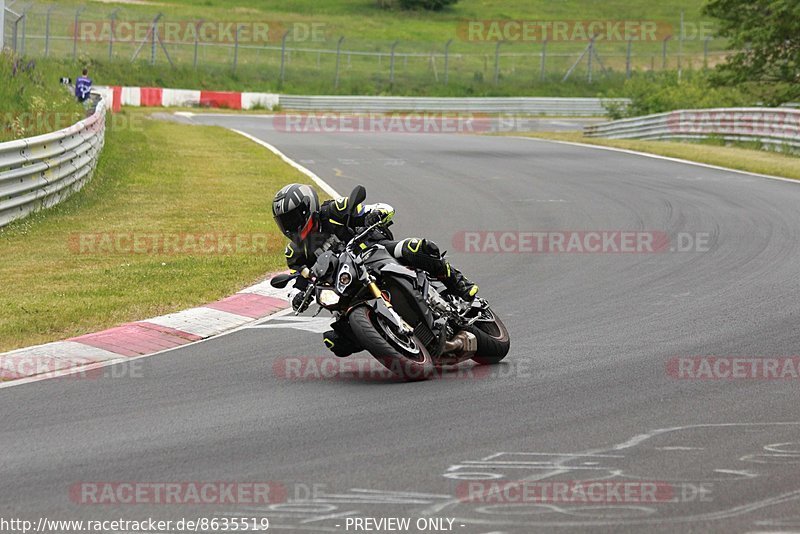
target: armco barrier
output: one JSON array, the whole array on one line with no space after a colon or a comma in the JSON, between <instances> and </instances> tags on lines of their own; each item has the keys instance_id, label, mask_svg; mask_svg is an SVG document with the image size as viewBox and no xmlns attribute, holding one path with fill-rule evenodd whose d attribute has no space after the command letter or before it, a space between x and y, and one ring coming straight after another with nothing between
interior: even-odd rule
<instances>
[{"instance_id":1,"label":"armco barrier","mask_svg":"<svg viewBox=\"0 0 800 534\"><path fill-rule=\"evenodd\" d=\"M492 97L478 98L350 96L306 96L280 95L279 102L282 109L287 110L308 111L373 112L377 113L399 111L428 112L499 113L506 113L559 116L603 116L607 114L604 104L605 100L596 98ZM627 99L610 99L617 104L627 104Z\"/></svg>"},{"instance_id":2,"label":"armco barrier","mask_svg":"<svg viewBox=\"0 0 800 534\"><path fill-rule=\"evenodd\" d=\"M122 106L186 106L219 107L234 109L246 109L261 108L270 110L280 105L284 110L377 113L400 111L421 112L499 113L534 115L596 117L606 115L605 100L594 98L553 98L519 97L463 98L353 96L302 96L265 93L210 91L141 87L114 87L98 87L97 91L104 95L112 109L116 111ZM616 106L628 104L628 99L610 99Z\"/></svg>"},{"instance_id":3,"label":"armco barrier","mask_svg":"<svg viewBox=\"0 0 800 534\"><path fill-rule=\"evenodd\" d=\"M755 142L776 150L800 151L800 110L787 108L714 108L716 109L682 110L615 121L585 127L584 134L589 137L601 137L615 139L669 140L694 140L712 138L718 138L726 141Z\"/></svg>"},{"instance_id":4,"label":"armco barrier","mask_svg":"<svg viewBox=\"0 0 800 534\"><path fill-rule=\"evenodd\" d=\"M105 103L100 100L91 116L65 129L35 137L0 143L0 227L5 225L34 211L57 204L84 185L91 177L105 139Z\"/></svg>"}]
</instances>

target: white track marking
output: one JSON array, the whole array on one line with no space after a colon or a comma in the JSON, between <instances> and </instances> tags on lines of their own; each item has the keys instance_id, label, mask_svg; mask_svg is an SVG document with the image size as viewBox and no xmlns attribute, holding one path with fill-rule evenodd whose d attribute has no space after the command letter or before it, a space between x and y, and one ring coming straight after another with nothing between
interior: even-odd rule
<instances>
[{"instance_id":1,"label":"white track marking","mask_svg":"<svg viewBox=\"0 0 800 534\"><path fill-rule=\"evenodd\" d=\"M120 355L119 359L109 360L108 361L47 374L43 376L34 376L0 383L0 389L67 376L108 366L132 361L157 355L184 348L238 332L252 325L262 324L273 319L282 317L290 313L290 308L255 321L249 320L245 324L237 326L228 331L213 335L204 339L149 354L132 357L125 357ZM261 145L280 157L285 162L309 177L321 188L332 197L337 197L341 196L328 184L311 171L289 158L273 146L249 134L235 129L231 130ZM268 280L240 291L244 293L256 293L268 296L278 296L274 294L269 294L266 285ZM176 115L191 119L195 114L191 112L177 112ZM144 319L139 322L150 322L161 318ZM170 315L176 316L182 312Z\"/></svg>"},{"instance_id":2,"label":"white track marking","mask_svg":"<svg viewBox=\"0 0 800 534\"><path fill-rule=\"evenodd\" d=\"M314 173L285 155L278 149L272 145L247 133L237 129L230 130L241 135L266 148L282 159L285 162L307 176L319 187L329 195L334 198L342 196L331 186Z\"/></svg>"},{"instance_id":3,"label":"white track marking","mask_svg":"<svg viewBox=\"0 0 800 534\"><path fill-rule=\"evenodd\" d=\"M540 138L517 136L511 136L513 138L574 146L584 148L588 148L611 151L651 158L696 166L762 178L795 183L800 183L800 180L770 175L761 174L703 163L683 159L664 156L627 149L567 141L563 141Z\"/></svg>"}]
</instances>

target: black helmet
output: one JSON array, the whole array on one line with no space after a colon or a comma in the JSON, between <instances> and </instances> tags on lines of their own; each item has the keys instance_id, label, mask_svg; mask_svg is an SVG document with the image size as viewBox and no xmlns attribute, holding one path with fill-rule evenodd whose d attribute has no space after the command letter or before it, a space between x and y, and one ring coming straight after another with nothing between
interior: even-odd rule
<instances>
[{"instance_id":1,"label":"black helmet","mask_svg":"<svg viewBox=\"0 0 800 534\"><path fill-rule=\"evenodd\" d=\"M297 241L305 239L314 226L316 221L319 208L319 199L317 193L309 185L295 184L289 184L281 189L275 196L272 205L273 217L281 232L292 240Z\"/></svg>"}]
</instances>

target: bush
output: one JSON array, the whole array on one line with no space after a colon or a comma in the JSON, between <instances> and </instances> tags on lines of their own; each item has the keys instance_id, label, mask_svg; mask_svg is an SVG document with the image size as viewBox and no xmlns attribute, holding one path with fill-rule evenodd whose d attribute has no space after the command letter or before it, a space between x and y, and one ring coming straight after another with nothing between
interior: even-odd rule
<instances>
[{"instance_id":1,"label":"bush","mask_svg":"<svg viewBox=\"0 0 800 534\"><path fill-rule=\"evenodd\" d=\"M458 0L397 0L397 4L404 9L420 9L438 11L449 5L455 4ZM390 0L378 0L378 6L385 8L391 8L396 3Z\"/></svg>"},{"instance_id":2,"label":"bush","mask_svg":"<svg viewBox=\"0 0 800 534\"><path fill-rule=\"evenodd\" d=\"M736 107L754 105L757 100L753 95L740 88L728 87L714 87L705 73L685 73L679 82L677 72L640 73L625 81L621 90L603 96L611 98L631 98L630 105L623 107L608 103L606 107L610 117L615 119L660 113L680 109L696 109L720 107Z\"/></svg>"},{"instance_id":3,"label":"bush","mask_svg":"<svg viewBox=\"0 0 800 534\"><path fill-rule=\"evenodd\" d=\"M83 108L66 88L59 83L59 77L68 74L49 67L42 67L32 60L24 59L7 52L0 52L0 79L5 82L0 84L0 141L5 141L38 135L69 126L82 118Z\"/></svg>"}]
</instances>

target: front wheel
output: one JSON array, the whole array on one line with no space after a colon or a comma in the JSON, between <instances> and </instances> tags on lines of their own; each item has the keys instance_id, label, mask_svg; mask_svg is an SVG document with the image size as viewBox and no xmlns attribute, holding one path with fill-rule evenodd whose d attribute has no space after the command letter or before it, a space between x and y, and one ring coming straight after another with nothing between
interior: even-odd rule
<instances>
[{"instance_id":1,"label":"front wheel","mask_svg":"<svg viewBox=\"0 0 800 534\"><path fill-rule=\"evenodd\" d=\"M508 331L504 324L489 307L481 311L481 317L465 330L476 336L478 348L476 355L471 359L480 364L487 365L496 364L503 360L508 353L510 348L510 339Z\"/></svg>"},{"instance_id":2,"label":"front wheel","mask_svg":"<svg viewBox=\"0 0 800 534\"><path fill-rule=\"evenodd\" d=\"M423 344L413 334L407 335L397 333L386 320L367 306L359 306L350 313L349 320L352 331L362 346L366 350L384 366L398 376L408 381L423 380L430 378L435 370L431 356Z\"/></svg>"}]
</instances>

